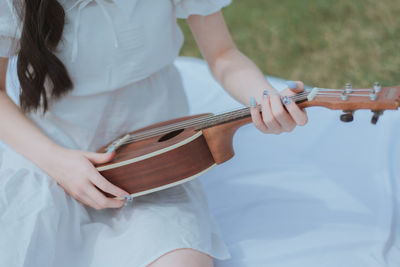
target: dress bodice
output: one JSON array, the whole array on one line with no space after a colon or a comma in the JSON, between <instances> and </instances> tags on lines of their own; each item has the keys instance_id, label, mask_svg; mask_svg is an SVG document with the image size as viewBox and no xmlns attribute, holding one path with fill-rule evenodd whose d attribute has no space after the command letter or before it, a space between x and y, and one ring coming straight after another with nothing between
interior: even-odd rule
<instances>
[{"instance_id":1,"label":"dress bodice","mask_svg":"<svg viewBox=\"0 0 400 267\"><path fill-rule=\"evenodd\" d=\"M74 84L74 88L70 93L74 95L90 95L115 90L129 84L143 79L172 63L178 55L183 42L183 35L176 21L177 17L185 18L192 14L206 15L216 11L229 4L231 0L59 0L66 13L66 20L62 40L57 49L56 53L65 65ZM0 0L0 56L5 56L6 47L11 50L9 46L20 36L21 28L15 21L18 16L12 11L12 0Z\"/></svg>"}]
</instances>

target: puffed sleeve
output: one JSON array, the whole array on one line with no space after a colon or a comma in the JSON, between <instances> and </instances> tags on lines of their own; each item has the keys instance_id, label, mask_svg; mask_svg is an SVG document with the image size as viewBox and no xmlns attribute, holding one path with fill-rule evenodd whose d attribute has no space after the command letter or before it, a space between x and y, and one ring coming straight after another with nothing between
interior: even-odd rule
<instances>
[{"instance_id":1,"label":"puffed sleeve","mask_svg":"<svg viewBox=\"0 0 400 267\"><path fill-rule=\"evenodd\" d=\"M201 15L205 16L216 12L226 6L230 4L232 0L174 0L175 7L176 11L176 17L181 18L187 18L193 14Z\"/></svg>"},{"instance_id":2,"label":"puffed sleeve","mask_svg":"<svg viewBox=\"0 0 400 267\"><path fill-rule=\"evenodd\" d=\"M18 23L18 17L11 0L0 0L0 57L4 57L7 58L12 56L16 54L18 46L18 42L20 35L20 29Z\"/></svg>"}]
</instances>

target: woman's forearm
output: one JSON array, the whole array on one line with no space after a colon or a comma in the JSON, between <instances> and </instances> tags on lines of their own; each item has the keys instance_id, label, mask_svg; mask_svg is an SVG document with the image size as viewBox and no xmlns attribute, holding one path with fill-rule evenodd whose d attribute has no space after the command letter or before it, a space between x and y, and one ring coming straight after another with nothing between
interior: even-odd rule
<instances>
[{"instance_id":1,"label":"woman's forearm","mask_svg":"<svg viewBox=\"0 0 400 267\"><path fill-rule=\"evenodd\" d=\"M236 99L245 105L249 105L250 99L253 96L259 104L261 102L262 96L264 90L275 91L265 78L264 76L257 66L247 57L234 47L233 49L228 50L219 56L210 67L212 74L221 85Z\"/></svg>"},{"instance_id":2,"label":"woman's forearm","mask_svg":"<svg viewBox=\"0 0 400 267\"><path fill-rule=\"evenodd\" d=\"M8 96L5 89L5 80L8 60L0 57L0 139L10 146L14 150L34 163L56 181L67 193L78 201L95 209L114 208L119 208L123 206L124 201L106 197L99 189L112 195L122 198L130 194L126 191L112 184L100 174L94 165L109 162L116 153L97 153L64 148L56 143L44 134L38 126L27 116L20 109Z\"/></svg>"},{"instance_id":3,"label":"woman's forearm","mask_svg":"<svg viewBox=\"0 0 400 267\"><path fill-rule=\"evenodd\" d=\"M40 167L47 165L51 159L53 152L63 148L47 137L32 121L31 121L9 97L6 93L4 88L0 88L0 139L16 151Z\"/></svg>"}]
</instances>

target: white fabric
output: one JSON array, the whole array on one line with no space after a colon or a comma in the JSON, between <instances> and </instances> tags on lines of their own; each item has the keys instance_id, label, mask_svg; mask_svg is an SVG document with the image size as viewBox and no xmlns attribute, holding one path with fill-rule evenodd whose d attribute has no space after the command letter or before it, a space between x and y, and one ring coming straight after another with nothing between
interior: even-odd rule
<instances>
[{"instance_id":1,"label":"white fabric","mask_svg":"<svg viewBox=\"0 0 400 267\"><path fill-rule=\"evenodd\" d=\"M117 89L145 78L171 63L178 55L183 42L183 35L176 21L177 13L187 16L191 14L207 15L215 12L231 2L226 0L185 0L179 1L165 0L59 0L66 13L66 23L64 28L63 37L55 53L65 65L74 84L74 89L70 94L79 96L95 94ZM17 27L21 28L21 23L17 23L17 15L12 7L11 0L0 0L0 56L8 57L10 48L10 39Z\"/></svg>"},{"instance_id":2,"label":"white fabric","mask_svg":"<svg viewBox=\"0 0 400 267\"><path fill-rule=\"evenodd\" d=\"M400 267L400 215L399 211L400 185L400 112L386 111L376 126L370 124L371 111L356 111L354 123L346 124L339 121L340 112L315 107L308 109L309 122L306 126L296 128L293 132L279 135L264 135L252 125L241 127L234 138L235 158L213 169L201 177L208 197L211 211L221 229L233 257L227 261L216 261L216 267L297 267L301 266L314 267ZM219 112L241 106L228 95L212 78L204 62L196 59L182 58L175 63L182 74L192 113ZM287 86L280 79L268 78L279 91Z\"/></svg>"},{"instance_id":3,"label":"white fabric","mask_svg":"<svg viewBox=\"0 0 400 267\"><path fill-rule=\"evenodd\" d=\"M26 267L49 266L59 267L68 266L96 267L107 266L145 266L166 252L183 247L194 248L217 258L225 259L230 256L217 227L210 216L202 186L197 179L169 189L136 198L134 204L117 210L98 211L80 204L57 186L56 182L33 164L15 152L5 144L0 144L0 237L0 266ZM66 96L52 106L50 111L43 117L36 115L29 115L45 133L58 143L66 147L93 151L125 133L152 123L186 115L188 111L186 100L178 72L174 66L170 65L146 79L126 87L110 92L88 96ZM15 91L16 78L12 63L7 77L9 91Z\"/></svg>"},{"instance_id":4,"label":"white fabric","mask_svg":"<svg viewBox=\"0 0 400 267\"><path fill-rule=\"evenodd\" d=\"M75 6L69 6L76 1L65 0L64 5L67 12L67 21L64 31L64 42L60 44L58 55L65 64L74 82L74 89L71 94L78 96L95 94L116 89L141 80L171 63L178 54L183 42L183 36L176 22L174 5L170 1L150 0L142 1L122 0L108 1L100 0L94 1L86 0Z\"/></svg>"},{"instance_id":5,"label":"white fabric","mask_svg":"<svg viewBox=\"0 0 400 267\"><path fill-rule=\"evenodd\" d=\"M21 32L21 28L17 21L17 16L15 11L14 13L14 7L11 0L0 0L0 57L4 57L7 58L15 55L17 48L18 48L17 39L20 38Z\"/></svg>"},{"instance_id":6,"label":"white fabric","mask_svg":"<svg viewBox=\"0 0 400 267\"><path fill-rule=\"evenodd\" d=\"M52 101L46 114L33 113L28 115L48 136L61 145L70 148L94 151L125 133L157 122L186 115L188 111L187 101L179 75L173 63L183 41L183 37L176 23L175 8L172 1L149 0L137 1L126 0L104 1L83 1L84 7L79 10L79 5L73 6L74 1L61 2L68 11L63 39L57 53L65 64L75 85L73 91L57 101ZM31 162L15 152L5 144L0 142L0 266L27 267L53 267L74 266L81 267L124 266L144 267L161 255L177 248L193 248L220 259L230 258L230 254L210 214L203 188L198 179L166 190L136 198L134 204L115 210L98 211L82 205L63 191L54 180ZM7 92L18 105L19 86L16 75L16 57L10 59L7 75ZM76 61L71 62L74 41L74 20L79 13L80 19L77 35L78 41ZM113 46L113 27L113 23L118 43L118 49ZM1 31L2 36L11 36ZM6 0L0 0L3 7ZM8 44L2 41L0 47ZM14 16L9 11L7 16ZM108 15L113 19L106 19Z\"/></svg>"},{"instance_id":7,"label":"white fabric","mask_svg":"<svg viewBox=\"0 0 400 267\"><path fill-rule=\"evenodd\" d=\"M176 16L179 18L187 18L191 15L207 15L218 11L223 7L227 6L228 5L233 1L230 0L173 0L176 6ZM207 2L207 4L206 5L203 3Z\"/></svg>"},{"instance_id":8,"label":"white fabric","mask_svg":"<svg viewBox=\"0 0 400 267\"><path fill-rule=\"evenodd\" d=\"M262 134L251 125L242 127L234 137L235 158L215 168L198 179L204 186L211 211L231 252L232 258L224 261L216 260L216 267L258 267L271 266L278 267L319 266L336 267L396 267L400 265L399 222L399 191L400 127L400 113L391 111L385 113L376 126L369 124L370 111L357 111L354 123L344 124L338 121L339 112L318 108L308 109L309 123L291 133L277 136ZM121 231L117 223L106 224L102 221L93 229L81 206L68 197L59 198L62 189L41 178L41 171L14 153L1 157L9 162L24 162L25 167L16 172L9 168L5 172L14 173L15 181L0 193L1 200L16 195L20 201L11 201L15 208L4 213L4 209L10 202L0 201L1 220L9 219L16 210L20 211L20 221L1 225L0 253L2 262L9 257L15 261L0 266L24 266L16 261L25 262L26 266L50 266L40 254L28 248L39 248L46 251L46 259L59 259L67 264L72 261L62 244L69 242L79 244L92 230L101 233L96 241L89 239L90 246L79 253L78 244L73 257L81 257L83 264L90 266L82 255L97 255L99 250L108 255L116 248L114 243L108 249L101 240L111 238L110 230ZM203 61L187 58L181 58L175 63L181 73L190 104L190 113L219 112L241 106L226 94L212 78ZM118 250L122 249L123 260L113 257L119 264L132 255L125 263L141 253L134 253L130 246L130 241L118 240ZM82 211L86 218L81 228L66 232L60 229L71 228L70 224L77 224ZM270 82L278 89L286 88L280 79L270 78ZM60 213L57 209L46 203L54 203L55 199L64 212ZM56 221L45 220L50 213ZM54 241L54 233L58 230L58 242ZM14 257L15 248L19 248L18 257ZM129 244L127 251L120 243ZM40 194L34 194L31 189L35 188ZM136 218L134 213L125 220ZM28 196L18 192L31 192ZM9 76L8 81L12 88L12 80ZM158 240L169 239L162 235ZM141 235L135 231L132 236ZM31 237L23 240L20 236ZM136 225L136 229L146 229ZM29 256L21 257L26 252ZM177 193L171 192L170 197Z\"/></svg>"}]
</instances>

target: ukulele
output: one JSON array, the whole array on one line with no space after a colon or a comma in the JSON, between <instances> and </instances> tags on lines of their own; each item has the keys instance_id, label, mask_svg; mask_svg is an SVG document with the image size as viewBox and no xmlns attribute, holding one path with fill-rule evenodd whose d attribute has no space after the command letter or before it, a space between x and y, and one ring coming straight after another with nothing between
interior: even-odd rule
<instances>
[{"instance_id":1,"label":"ukulele","mask_svg":"<svg viewBox=\"0 0 400 267\"><path fill-rule=\"evenodd\" d=\"M102 153L106 151L116 150L116 154L110 163L96 165L97 170L112 183L130 193L132 197L136 197L171 187L195 179L215 166L224 163L234 156L232 142L235 132L242 126L252 122L249 107L239 109L217 115L211 114L202 114L175 119L159 123L131 132L100 148L98 152ZM287 96L301 108L316 106L324 107L334 110L343 110L344 113L340 116L341 121L346 122L353 121L354 110L369 109L373 112L371 123L376 124L384 110L397 110L400 103L400 86L390 87L381 87L379 83L375 83L373 88L361 89L353 89L349 83L342 89L314 88L292 96ZM105 192L107 196L122 199L111 195Z\"/></svg>"}]
</instances>

